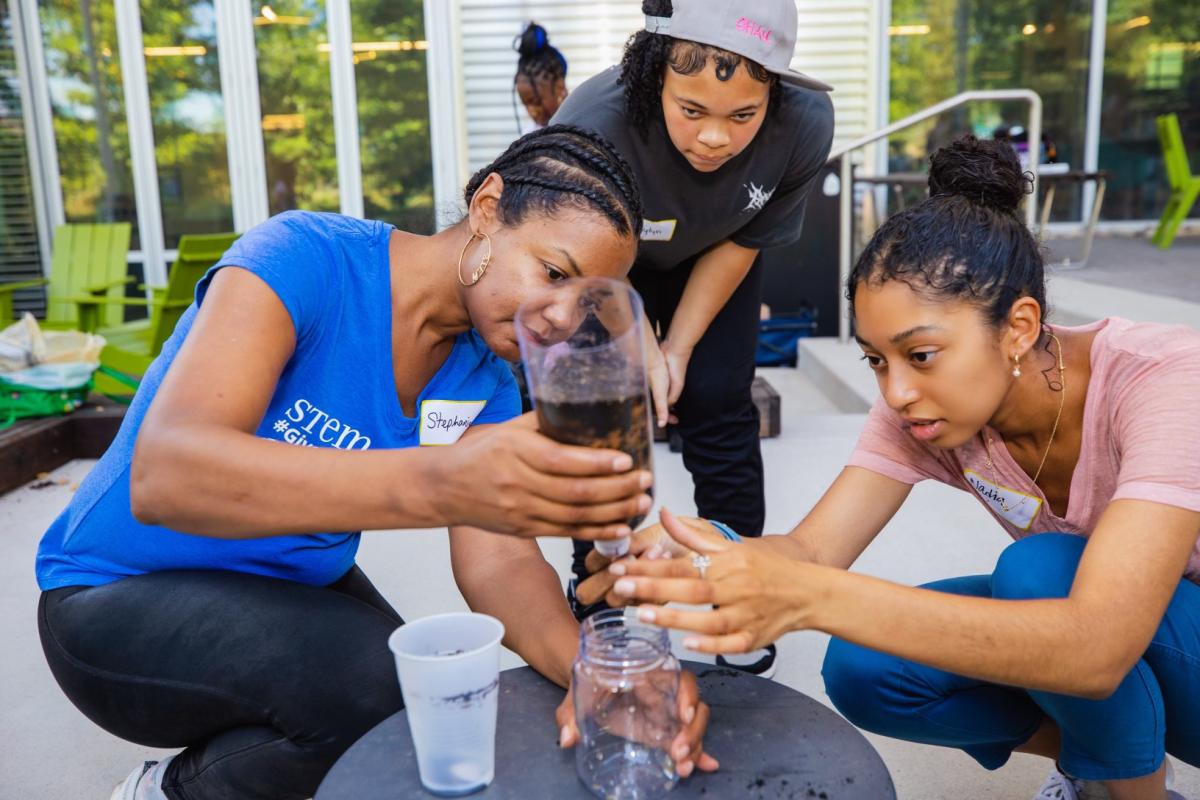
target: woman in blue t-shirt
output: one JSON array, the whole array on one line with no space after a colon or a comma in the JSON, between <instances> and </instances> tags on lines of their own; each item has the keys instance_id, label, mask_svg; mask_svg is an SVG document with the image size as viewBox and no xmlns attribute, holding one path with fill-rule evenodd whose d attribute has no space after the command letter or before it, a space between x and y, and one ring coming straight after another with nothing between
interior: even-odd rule
<instances>
[{"instance_id":1,"label":"woman in blue t-shirt","mask_svg":"<svg viewBox=\"0 0 1200 800\"><path fill-rule=\"evenodd\" d=\"M497 426L520 412L515 384L501 358L517 358L513 316L524 297L570 275L622 277L632 263L642 216L630 169L601 137L559 125L521 138L466 186L467 215L459 224L430 237L339 215L290 212L246 233L197 285L196 299L148 372L114 442L41 541L37 559L40 634L49 666L71 702L106 731L142 745L185 749L168 759L138 767L114 792L113 798L308 798L337 757L364 732L403 706L386 640L402 619L353 562L361 530L449 526L456 579L471 608L500 617L507 629L505 643L546 676L566 687L578 632L554 573L532 539L540 535L607 537L629 534L624 521L648 511L650 478L621 453L561 446L537 434L529 417ZM682 771L715 765L698 744L708 714L689 679L681 711L693 722L677 743Z\"/></svg>"}]
</instances>

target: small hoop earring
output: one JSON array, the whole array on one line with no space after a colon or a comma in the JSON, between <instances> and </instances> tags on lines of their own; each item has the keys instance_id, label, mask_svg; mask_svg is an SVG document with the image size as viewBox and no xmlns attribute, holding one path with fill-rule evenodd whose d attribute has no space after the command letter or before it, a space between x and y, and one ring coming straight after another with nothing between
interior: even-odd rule
<instances>
[{"instance_id":1,"label":"small hoop earring","mask_svg":"<svg viewBox=\"0 0 1200 800\"><path fill-rule=\"evenodd\" d=\"M1012 375L1015 379L1021 377L1020 361L1019 356L1014 354L1013 358L1014 366L1012 371Z\"/></svg>"},{"instance_id":2,"label":"small hoop earring","mask_svg":"<svg viewBox=\"0 0 1200 800\"><path fill-rule=\"evenodd\" d=\"M457 277L461 285L468 287L476 285L483 276L490 264L492 256L492 246L489 235L485 233L473 233L465 244L459 256L456 272ZM476 239L483 239L487 245L487 252L476 269L472 272L470 282L464 281L462 277L462 265L467 250Z\"/></svg>"}]
</instances>

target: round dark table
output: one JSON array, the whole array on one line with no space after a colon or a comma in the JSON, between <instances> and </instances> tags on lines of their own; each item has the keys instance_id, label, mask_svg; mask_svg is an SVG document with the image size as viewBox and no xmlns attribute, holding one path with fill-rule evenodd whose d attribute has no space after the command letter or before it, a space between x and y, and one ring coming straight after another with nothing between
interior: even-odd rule
<instances>
[{"instance_id":1,"label":"round dark table","mask_svg":"<svg viewBox=\"0 0 1200 800\"><path fill-rule=\"evenodd\" d=\"M744 798L817 800L894 800L896 795L890 775L877 752L855 728L824 705L786 686L742 672L688 661L683 666L697 675L702 697L713 709L704 745L722 764L716 773L695 772L668 795L671 800ZM489 787L468 797L495 800L589 800L593 797L577 778L573 751L557 748L554 711L563 698L563 690L526 667L501 672L497 730L495 778ZM421 787L409 726L402 710L368 732L337 761L320 786L315 800L402 800L435 797Z\"/></svg>"}]
</instances>

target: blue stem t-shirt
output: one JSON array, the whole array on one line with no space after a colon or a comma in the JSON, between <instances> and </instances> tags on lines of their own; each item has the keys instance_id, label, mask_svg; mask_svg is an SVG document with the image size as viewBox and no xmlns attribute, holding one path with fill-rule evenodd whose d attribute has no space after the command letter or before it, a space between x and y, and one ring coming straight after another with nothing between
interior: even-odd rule
<instances>
[{"instance_id":1,"label":"blue stem t-shirt","mask_svg":"<svg viewBox=\"0 0 1200 800\"><path fill-rule=\"evenodd\" d=\"M284 303L295 329L296 349L284 368L256 435L300 446L361 450L452 444L470 425L502 422L520 414L519 394L507 365L494 355L474 330L459 335L447 360L418 396L415 418L403 414L393 376L390 247L391 225L330 214L288 212L271 219L243 235L197 285L195 299L143 379L114 442L80 486L71 503L52 524L40 543L35 566L40 589L101 585L130 576L163 570L222 569L283 578L321 586L340 578L354 563L360 532L339 532L240 539L206 537L138 523L130 509L130 464L139 427L161 383L188 334L214 273L225 266L245 268L263 280Z\"/></svg>"}]
</instances>

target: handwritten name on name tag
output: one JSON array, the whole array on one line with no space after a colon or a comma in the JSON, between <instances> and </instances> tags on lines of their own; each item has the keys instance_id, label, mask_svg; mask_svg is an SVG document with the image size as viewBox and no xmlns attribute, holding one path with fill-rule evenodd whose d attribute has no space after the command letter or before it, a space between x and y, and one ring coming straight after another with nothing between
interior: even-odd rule
<instances>
[{"instance_id":1,"label":"handwritten name on name tag","mask_svg":"<svg viewBox=\"0 0 1200 800\"><path fill-rule=\"evenodd\" d=\"M644 218L641 236L642 241L668 242L672 240L678 221L674 219L657 221L645 220Z\"/></svg>"},{"instance_id":2,"label":"handwritten name on name tag","mask_svg":"<svg viewBox=\"0 0 1200 800\"><path fill-rule=\"evenodd\" d=\"M968 483L995 513L1021 530L1028 530L1042 507L1042 499L1011 488L1002 486L985 478L974 470L966 469L963 474Z\"/></svg>"},{"instance_id":3,"label":"handwritten name on name tag","mask_svg":"<svg viewBox=\"0 0 1200 800\"><path fill-rule=\"evenodd\" d=\"M473 422L486 405L486 401L425 400L421 404L419 442L421 446L443 446L455 443Z\"/></svg>"}]
</instances>

